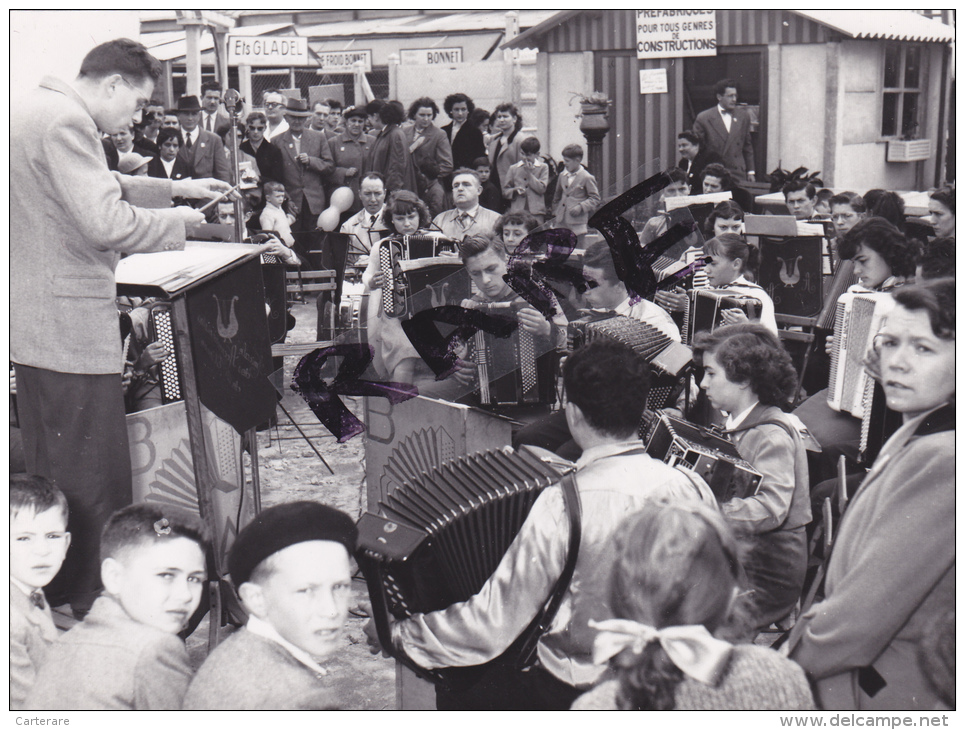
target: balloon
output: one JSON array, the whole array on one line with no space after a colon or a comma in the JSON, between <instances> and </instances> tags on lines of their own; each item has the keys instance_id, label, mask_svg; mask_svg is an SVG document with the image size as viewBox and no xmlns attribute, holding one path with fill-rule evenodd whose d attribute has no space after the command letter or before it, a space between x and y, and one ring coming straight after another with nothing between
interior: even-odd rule
<instances>
[{"instance_id":1,"label":"balloon","mask_svg":"<svg viewBox=\"0 0 965 730\"><path fill-rule=\"evenodd\" d=\"M330 206L336 209L341 213L351 208L355 197L351 188L343 186L333 191L330 197Z\"/></svg>"},{"instance_id":2,"label":"balloon","mask_svg":"<svg viewBox=\"0 0 965 730\"><path fill-rule=\"evenodd\" d=\"M317 221L317 227L330 232L336 230L339 224L340 218L340 211L334 207L330 207L321 212Z\"/></svg>"}]
</instances>

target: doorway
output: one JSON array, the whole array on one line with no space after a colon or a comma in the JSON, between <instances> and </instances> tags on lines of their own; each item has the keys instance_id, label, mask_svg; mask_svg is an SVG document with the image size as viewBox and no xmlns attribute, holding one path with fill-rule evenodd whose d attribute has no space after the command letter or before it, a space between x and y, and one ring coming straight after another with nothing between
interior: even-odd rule
<instances>
[{"instance_id":1,"label":"doorway","mask_svg":"<svg viewBox=\"0 0 965 730\"><path fill-rule=\"evenodd\" d=\"M683 66L684 109L683 116L687 128L691 128L698 113L718 104L714 88L717 81L728 78L737 82L739 105L752 116L751 135L755 156L755 163L758 181L764 181L768 172L766 153L766 112L767 104L766 47L744 47L717 48L718 56L685 58Z\"/></svg>"}]
</instances>

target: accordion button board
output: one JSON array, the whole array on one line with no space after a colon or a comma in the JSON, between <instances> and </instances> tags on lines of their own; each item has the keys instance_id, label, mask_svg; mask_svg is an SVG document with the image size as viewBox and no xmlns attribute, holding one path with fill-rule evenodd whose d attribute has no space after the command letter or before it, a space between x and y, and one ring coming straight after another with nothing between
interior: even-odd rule
<instances>
[{"instance_id":1,"label":"accordion button board","mask_svg":"<svg viewBox=\"0 0 965 730\"><path fill-rule=\"evenodd\" d=\"M647 450L650 455L672 466L681 464L695 471L707 482L720 504L735 498L746 498L757 492L763 475L741 457L735 445L723 435L691 423L659 413L654 420L647 440Z\"/></svg>"}]
</instances>

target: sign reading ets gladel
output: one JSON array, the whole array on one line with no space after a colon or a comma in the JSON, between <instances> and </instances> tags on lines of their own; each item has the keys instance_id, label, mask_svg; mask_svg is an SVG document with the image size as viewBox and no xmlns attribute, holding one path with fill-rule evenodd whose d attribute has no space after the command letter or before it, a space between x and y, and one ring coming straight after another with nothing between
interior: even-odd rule
<instances>
[{"instance_id":1,"label":"sign reading ets gladel","mask_svg":"<svg viewBox=\"0 0 965 730\"><path fill-rule=\"evenodd\" d=\"M284 36L241 36L229 35L227 40L228 58L228 65L271 66L296 67L309 65L308 50L308 39L304 37Z\"/></svg>"}]
</instances>

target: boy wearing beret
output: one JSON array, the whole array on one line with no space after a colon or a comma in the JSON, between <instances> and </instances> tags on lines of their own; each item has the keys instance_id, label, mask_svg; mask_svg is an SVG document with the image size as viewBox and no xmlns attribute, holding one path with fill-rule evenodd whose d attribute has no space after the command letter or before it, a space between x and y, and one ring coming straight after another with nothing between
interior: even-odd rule
<instances>
[{"instance_id":1,"label":"boy wearing beret","mask_svg":"<svg viewBox=\"0 0 965 730\"><path fill-rule=\"evenodd\" d=\"M240 533L229 554L230 576L249 615L247 624L216 648L198 671L185 697L184 710L284 710L339 709L340 705L326 677L328 671L321 665L345 645L344 630L351 598L351 559L358 534L353 519L339 510L314 502L302 501L275 506L264 511Z\"/></svg>"}]
</instances>

